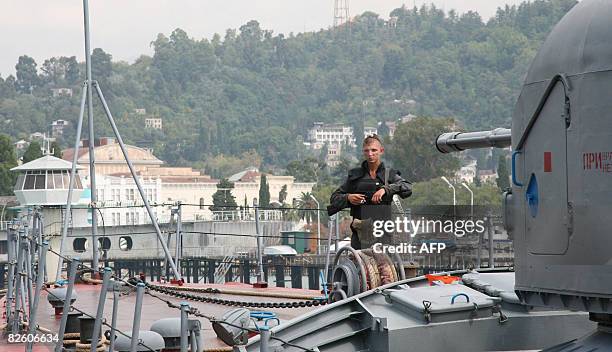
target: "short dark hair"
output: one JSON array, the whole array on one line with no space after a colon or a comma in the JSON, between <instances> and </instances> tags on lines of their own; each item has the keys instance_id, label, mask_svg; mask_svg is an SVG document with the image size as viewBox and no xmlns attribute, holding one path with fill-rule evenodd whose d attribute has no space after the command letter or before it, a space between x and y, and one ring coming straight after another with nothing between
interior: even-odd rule
<instances>
[{"instance_id":1,"label":"short dark hair","mask_svg":"<svg viewBox=\"0 0 612 352\"><path fill-rule=\"evenodd\" d=\"M368 145L375 141L378 141L382 147L383 144L382 141L378 135L376 134L371 134L373 135L369 135L364 139L363 143L363 147L364 146Z\"/></svg>"}]
</instances>

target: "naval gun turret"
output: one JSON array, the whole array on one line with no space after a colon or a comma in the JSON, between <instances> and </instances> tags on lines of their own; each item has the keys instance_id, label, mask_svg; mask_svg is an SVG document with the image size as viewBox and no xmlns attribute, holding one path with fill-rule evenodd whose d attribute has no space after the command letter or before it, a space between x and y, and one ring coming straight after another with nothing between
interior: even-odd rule
<instances>
[{"instance_id":1,"label":"naval gun turret","mask_svg":"<svg viewBox=\"0 0 612 352\"><path fill-rule=\"evenodd\" d=\"M507 228L513 233L515 251L516 293L525 304L537 306L557 306L590 312L590 318L604 326L612 324L612 198L612 59L612 21L612 1L598 0L584 0L577 4L555 27L539 51L528 72L512 118L511 138L504 128L486 132L442 134L437 141L437 148L442 152L451 152L480 147L505 147L512 144L512 189L504 198ZM590 341L584 341L583 346L597 346Z\"/></svg>"}]
</instances>

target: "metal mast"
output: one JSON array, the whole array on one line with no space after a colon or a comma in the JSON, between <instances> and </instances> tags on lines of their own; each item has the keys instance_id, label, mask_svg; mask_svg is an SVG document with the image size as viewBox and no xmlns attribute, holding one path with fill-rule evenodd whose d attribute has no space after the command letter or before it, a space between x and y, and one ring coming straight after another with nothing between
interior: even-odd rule
<instances>
[{"instance_id":1,"label":"metal mast","mask_svg":"<svg viewBox=\"0 0 612 352\"><path fill-rule=\"evenodd\" d=\"M122 139L98 82L92 80L91 73L90 40L89 21L88 0L83 0L85 43L87 78L83 86L83 91L74 152L73 161L70 177L70 183L60 246L60 257L57 270L57 279L60 279L63 262L63 249L69 223L70 212L74 182L76 175L76 163L78 155L79 143L81 136L81 130L84 114L85 103L87 100L89 131L89 143L88 147L89 153L90 184L91 194L93 255L93 269L98 271L97 208L96 203L97 199L96 195L94 145L93 102L93 93L94 89L101 103L108 121L112 128L135 184L142 199L166 258L177 280L181 281L181 275L174 262L167 246L162 237L161 231L157 222L156 216L151 207L128 154Z\"/></svg>"},{"instance_id":2,"label":"metal mast","mask_svg":"<svg viewBox=\"0 0 612 352\"><path fill-rule=\"evenodd\" d=\"M333 26L338 27L343 25L349 23L350 19L349 14L349 5L348 0L334 0L334 13Z\"/></svg>"},{"instance_id":3,"label":"metal mast","mask_svg":"<svg viewBox=\"0 0 612 352\"><path fill-rule=\"evenodd\" d=\"M88 118L89 140L88 144L89 164L89 171L91 195L91 203L95 206L97 201L97 197L95 171L95 160L94 147L95 141L93 115L93 101L92 78L90 41L88 0L83 0L84 11L85 45L86 74L87 94L87 106ZM97 219L97 210L92 208L92 249L93 253L92 264L93 268L97 270L99 266L98 260ZM75 155L77 154L75 149Z\"/></svg>"}]
</instances>

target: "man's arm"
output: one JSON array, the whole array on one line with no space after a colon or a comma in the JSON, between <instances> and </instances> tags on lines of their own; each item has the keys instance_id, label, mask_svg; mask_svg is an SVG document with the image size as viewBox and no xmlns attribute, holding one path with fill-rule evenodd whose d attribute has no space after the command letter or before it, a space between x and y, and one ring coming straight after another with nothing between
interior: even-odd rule
<instances>
[{"instance_id":1,"label":"man's arm","mask_svg":"<svg viewBox=\"0 0 612 352\"><path fill-rule=\"evenodd\" d=\"M401 198L405 198L409 197L412 193L412 186L410 182L402 178L399 171L395 171L389 176L388 185L384 186L385 192L387 195L391 197L396 194Z\"/></svg>"},{"instance_id":2,"label":"man's arm","mask_svg":"<svg viewBox=\"0 0 612 352\"><path fill-rule=\"evenodd\" d=\"M330 204L327 208L329 216L333 215L345 208L350 206L348 198L348 177L347 180L337 189L333 192L330 198Z\"/></svg>"}]
</instances>

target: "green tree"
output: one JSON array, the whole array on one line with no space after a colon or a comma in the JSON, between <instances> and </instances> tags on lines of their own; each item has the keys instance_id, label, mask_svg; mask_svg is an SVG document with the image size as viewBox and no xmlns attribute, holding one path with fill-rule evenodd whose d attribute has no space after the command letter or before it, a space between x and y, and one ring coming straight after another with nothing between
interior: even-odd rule
<instances>
[{"instance_id":1,"label":"green tree","mask_svg":"<svg viewBox=\"0 0 612 352\"><path fill-rule=\"evenodd\" d=\"M43 156L40 144L36 141L32 141L24 153L23 158L23 163L26 163L37 159Z\"/></svg>"},{"instance_id":2,"label":"green tree","mask_svg":"<svg viewBox=\"0 0 612 352\"><path fill-rule=\"evenodd\" d=\"M213 201L213 205L208 208L212 211L229 211L233 210L237 208L237 204L235 198L232 194L231 190L234 188L234 184L225 178L220 180L219 184L217 186L217 191L212 195Z\"/></svg>"},{"instance_id":3,"label":"green tree","mask_svg":"<svg viewBox=\"0 0 612 352\"><path fill-rule=\"evenodd\" d=\"M226 31L224 37L217 35L210 40L193 38L180 29L153 39L153 56L142 56L132 63L112 61L112 57L100 48L92 52L94 76L100 83L122 130L126 142L154 149L156 156L172 165L204 167L214 178L226 177L249 166L278 171L294 159L300 165L286 170L300 181L311 181L326 184L331 171L323 164L305 162L306 158L319 156L304 147L301 140L314 122L339 123L355 127L354 134L359 141L363 124L372 126L379 121L396 121L410 113L425 116L453 117L465 130L477 130L509 125L515 101L522 87L522 80L540 45L555 23L576 4L575 0L542 0L499 9L495 17L485 22L475 11L460 15L430 6L416 8L403 7L392 10L398 25L384 27L382 19L373 13L357 14L349 32L336 29L290 35L273 34L254 21ZM78 116L79 64L74 57L50 59L39 77L34 60L24 56L19 64L17 78L9 76L0 81L0 120L4 129L15 139L21 139L59 117ZM141 127L144 117L134 117L134 109L142 109L164 119L164 131L153 131ZM386 143L390 164L399 155L397 167L410 179L405 160L421 152L417 150L392 155L392 143ZM50 98L48 89L54 84L75 89L74 98ZM421 166L427 173L416 178L432 177L430 170L440 163L434 159L433 166L410 163L419 173ZM255 159L241 156L250 150L255 150L262 165L256 165ZM66 141L74 137L74 123L66 131ZM496 154L487 168L483 162L481 168L492 169L499 160ZM435 147L428 141L420 146L435 153ZM360 153L343 148L343 152L360 157ZM110 134L109 127L99 133Z\"/></svg>"},{"instance_id":4,"label":"green tree","mask_svg":"<svg viewBox=\"0 0 612 352\"><path fill-rule=\"evenodd\" d=\"M39 79L36 67L37 65L34 59L26 55L24 55L19 57L18 62L15 67L16 71L16 90L22 93L27 94L31 93L33 89L37 87L39 83Z\"/></svg>"},{"instance_id":5,"label":"green tree","mask_svg":"<svg viewBox=\"0 0 612 352\"><path fill-rule=\"evenodd\" d=\"M414 183L412 196L402 201L405 207L416 206L441 205L447 205L452 204L452 192L444 181L440 179L434 179L427 181ZM482 186L470 185L470 187L474 193L474 205L499 207L501 203L501 192L495 185L489 184L483 184ZM470 193L462 187L456 187L456 191L457 205L470 205Z\"/></svg>"},{"instance_id":6,"label":"green tree","mask_svg":"<svg viewBox=\"0 0 612 352\"><path fill-rule=\"evenodd\" d=\"M262 173L261 175L259 193L258 205L261 207L268 207L270 204L270 193L266 175Z\"/></svg>"},{"instance_id":7,"label":"green tree","mask_svg":"<svg viewBox=\"0 0 612 352\"><path fill-rule=\"evenodd\" d=\"M450 131L455 127L452 119L418 117L409 122L399 125L395 132L394 137L387 149L389 154L388 158L392 161L394 168L400 170L405 178L413 182L423 181L439 177L444 175L449 176L453 174L460 166L459 160L456 155L452 154L443 155L438 152L435 146L435 141L438 136L444 132Z\"/></svg>"},{"instance_id":8,"label":"green tree","mask_svg":"<svg viewBox=\"0 0 612 352\"><path fill-rule=\"evenodd\" d=\"M99 48L94 48L91 55L92 71L92 78L100 83L102 88L105 92L109 90L108 84L110 77L113 73L112 60L112 55L106 53L103 49Z\"/></svg>"},{"instance_id":9,"label":"green tree","mask_svg":"<svg viewBox=\"0 0 612 352\"><path fill-rule=\"evenodd\" d=\"M6 196L9 195L13 195L13 190L16 180L16 174L9 170L17 165L17 159L12 141L10 137L2 134L0 137L0 195Z\"/></svg>"},{"instance_id":10,"label":"green tree","mask_svg":"<svg viewBox=\"0 0 612 352\"><path fill-rule=\"evenodd\" d=\"M316 203L312 198L312 194L309 192L302 192L300 197L297 201L296 207L298 208L298 217L306 221L309 225L316 217L317 208Z\"/></svg>"},{"instance_id":11,"label":"green tree","mask_svg":"<svg viewBox=\"0 0 612 352\"><path fill-rule=\"evenodd\" d=\"M324 167L325 164L314 158L307 158L303 160L295 160L289 163L286 168L286 174L294 177L297 182L318 182L321 171Z\"/></svg>"},{"instance_id":12,"label":"green tree","mask_svg":"<svg viewBox=\"0 0 612 352\"><path fill-rule=\"evenodd\" d=\"M61 159L63 154L61 148L57 142L55 141L53 141L50 147L53 152L53 156L54 156Z\"/></svg>"},{"instance_id":13,"label":"green tree","mask_svg":"<svg viewBox=\"0 0 612 352\"><path fill-rule=\"evenodd\" d=\"M507 166L506 161L507 161L505 156L504 155L500 155L498 161L497 174L498 176L496 180L496 183L500 190L504 190L510 187L509 175Z\"/></svg>"},{"instance_id":14,"label":"green tree","mask_svg":"<svg viewBox=\"0 0 612 352\"><path fill-rule=\"evenodd\" d=\"M73 85L77 83L81 79L79 66L75 56L69 57L62 57L61 60L63 60L65 71L65 75L64 77L68 85Z\"/></svg>"}]
</instances>

